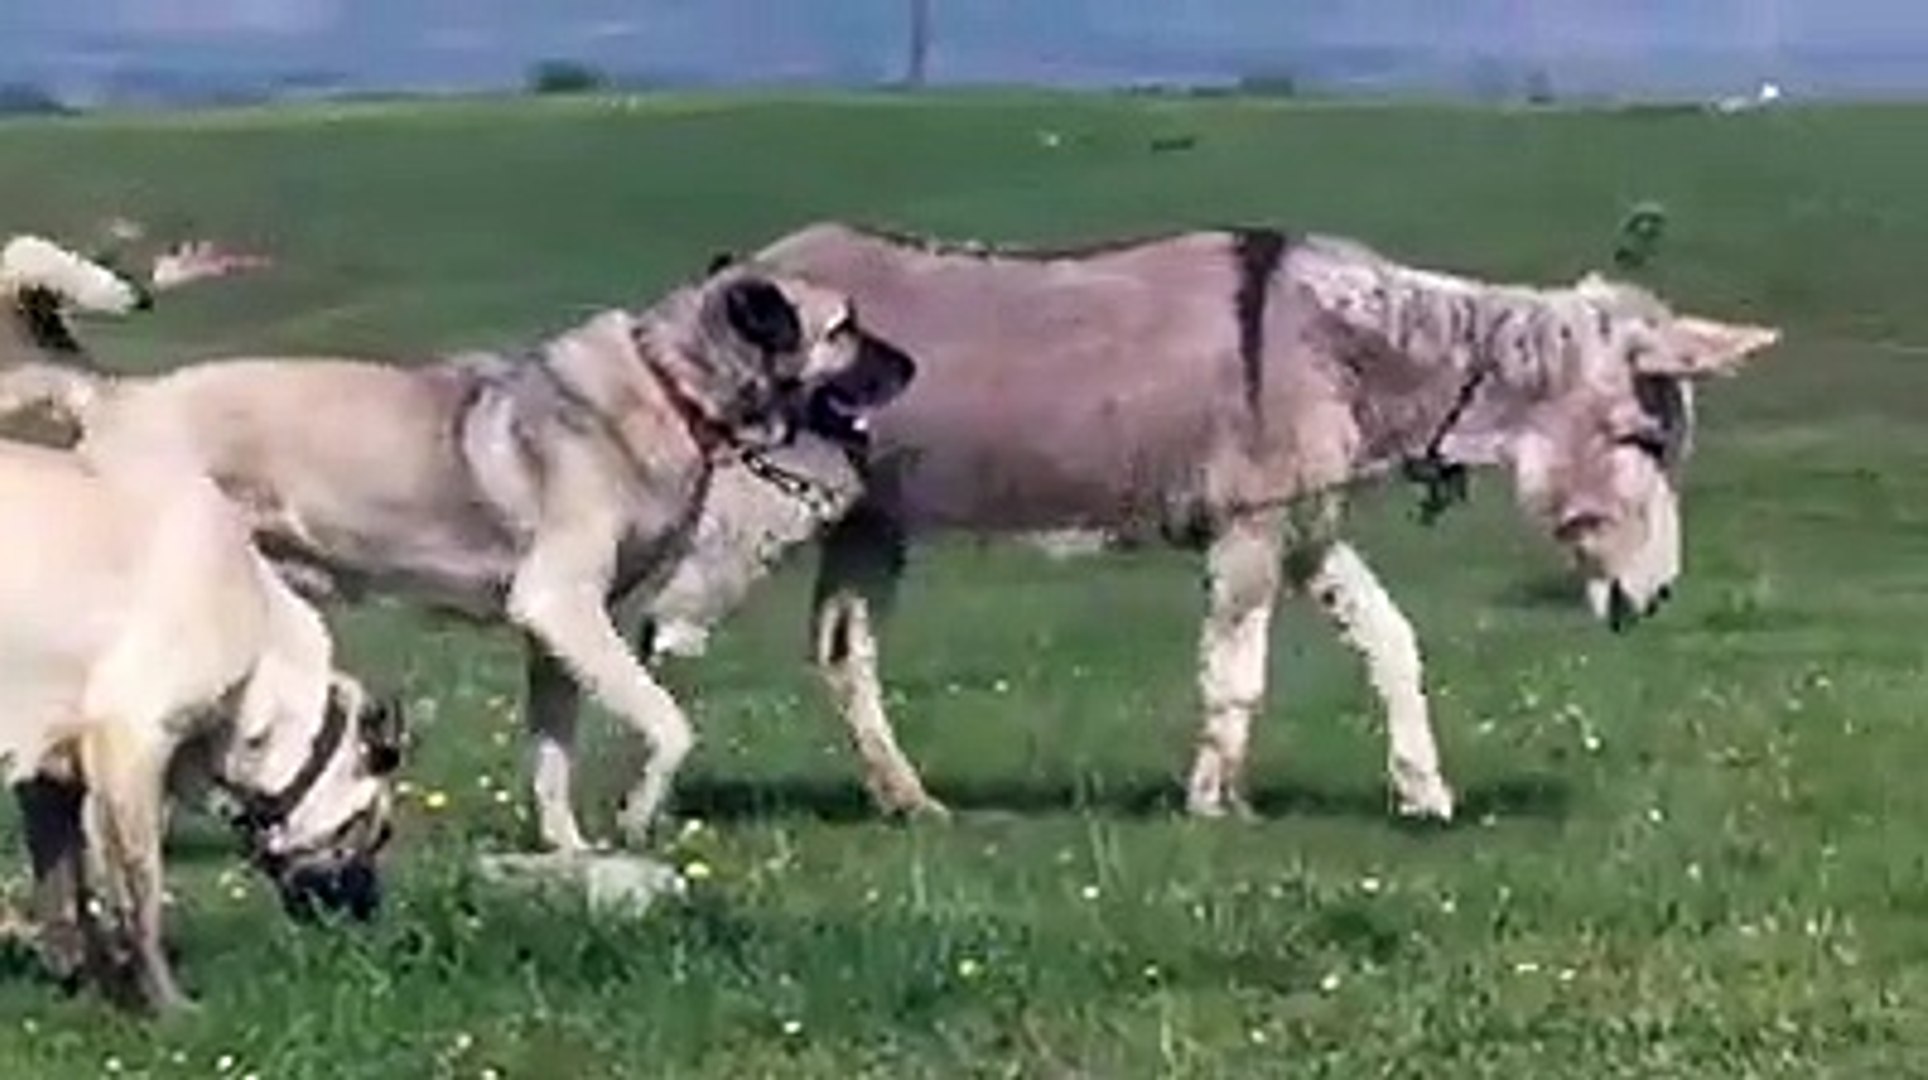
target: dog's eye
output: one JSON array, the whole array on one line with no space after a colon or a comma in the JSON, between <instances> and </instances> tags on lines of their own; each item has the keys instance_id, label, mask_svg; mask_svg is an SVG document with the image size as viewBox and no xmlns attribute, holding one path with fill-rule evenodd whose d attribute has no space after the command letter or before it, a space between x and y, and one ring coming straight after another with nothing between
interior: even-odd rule
<instances>
[{"instance_id":1,"label":"dog's eye","mask_svg":"<svg viewBox=\"0 0 1928 1080\"><path fill-rule=\"evenodd\" d=\"M847 305L831 320L826 332L826 338L833 339L855 333L857 328L857 315L854 305Z\"/></svg>"}]
</instances>

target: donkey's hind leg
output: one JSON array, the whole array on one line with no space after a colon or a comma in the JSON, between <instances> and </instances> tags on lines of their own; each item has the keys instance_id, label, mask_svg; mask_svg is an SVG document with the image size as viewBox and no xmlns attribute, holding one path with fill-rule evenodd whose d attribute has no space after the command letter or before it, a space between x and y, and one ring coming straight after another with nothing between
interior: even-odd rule
<instances>
[{"instance_id":1,"label":"donkey's hind leg","mask_svg":"<svg viewBox=\"0 0 1928 1080\"><path fill-rule=\"evenodd\" d=\"M1268 514L1235 519L1212 539L1206 553L1207 610L1199 639L1198 682L1204 712L1199 744L1187 787L1187 812L1200 817L1251 816L1245 789L1245 771L1252 715L1264 703L1270 625L1281 577L1283 525L1280 515Z\"/></svg>"}]
</instances>

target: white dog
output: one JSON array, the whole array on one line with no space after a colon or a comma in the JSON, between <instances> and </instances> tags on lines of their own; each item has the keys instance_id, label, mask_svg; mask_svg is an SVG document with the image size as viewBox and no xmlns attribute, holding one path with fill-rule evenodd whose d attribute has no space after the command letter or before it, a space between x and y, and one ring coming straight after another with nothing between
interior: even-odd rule
<instances>
[{"instance_id":1,"label":"white dog","mask_svg":"<svg viewBox=\"0 0 1928 1080\"><path fill-rule=\"evenodd\" d=\"M185 1003L161 948L162 806L170 766L203 763L242 808L241 822L257 864L272 876L292 910L339 906L365 916L376 902L375 856L389 833L385 775L396 765L395 717L332 667L332 642L318 613L282 582L251 544L245 520L210 482L141 465L98 470L71 453L0 441L0 756L22 801L48 959L63 974L76 974L89 950L81 850L114 918L106 944L130 970L143 1002L161 1008ZM198 753L176 761L191 743Z\"/></svg>"},{"instance_id":2,"label":"white dog","mask_svg":"<svg viewBox=\"0 0 1928 1080\"><path fill-rule=\"evenodd\" d=\"M332 668L332 642L318 613L284 583L252 545L246 520L209 480L162 455L88 461L69 453L0 440L0 760L23 805L43 951L58 975L77 976L90 959L125 964L143 1003L163 1008L185 1003L160 946L162 807L168 779L206 772L236 802L251 854L297 914L322 906L369 914L379 897L374 858L389 833L385 775L398 764L399 713ZM17 332L0 342L23 351L23 361L59 347L65 309L118 315L147 304L147 289L104 267L36 237L19 237L0 248L0 324ZM103 888L112 920L105 936L87 918L89 884Z\"/></svg>"}]
</instances>

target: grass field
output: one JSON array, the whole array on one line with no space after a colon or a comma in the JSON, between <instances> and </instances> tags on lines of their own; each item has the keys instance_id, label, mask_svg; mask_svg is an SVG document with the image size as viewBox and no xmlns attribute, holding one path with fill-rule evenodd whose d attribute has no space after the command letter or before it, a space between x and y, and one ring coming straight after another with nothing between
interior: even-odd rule
<instances>
[{"instance_id":1,"label":"grass field","mask_svg":"<svg viewBox=\"0 0 1928 1080\"><path fill-rule=\"evenodd\" d=\"M951 826L896 827L869 818L836 721L802 665L805 564L756 594L706 658L668 671L705 732L676 808L695 821L676 853L711 869L687 908L628 925L497 898L462 875L471 850L530 843L514 719L519 666L509 641L378 607L343 620L353 662L408 689L422 733L387 918L366 932L292 929L205 823L176 835L174 932L203 1015L149 1027L51 991L16 952L0 963L0 1075L347 1077L851 1076L1928 1077L1928 713L1928 439L1928 109L1814 109L1725 118L981 96L926 100L695 98L384 107L0 126L0 228L74 232L115 211L270 246L284 270L172 298L151 318L95 330L102 352L128 365L244 348L421 350L514 342L566 324L591 305L646 299L723 247L748 247L813 217L843 216L995 239L1044 239L1189 223L1263 220L1353 234L1406 259L1504 277L1569 278L1604 259L1618 216L1640 198L1665 202L1673 226L1653 279L1684 308L1780 322L1788 342L1747 378L1712 388L1688 496L1688 577L1664 617L1621 639L1588 623L1495 481L1430 531L1411 523L1408 491L1364 499L1354 533L1423 634L1443 751L1468 811L1454 829L1415 834L1387 817L1381 732L1358 671L1315 618L1297 609L1276 631L1271 714L1256 732L1261 824L1193 824L1173 810L1192 735L1196 570L1163 553L1061 566L1022 551L948 542L921 550L886 646L886 671L908 748L962 818ZM589 789L602 830L638 752L597 722ZM1196 134L1191 152L1151 154L1152 138Z\"/></svg>"}]
</instances>

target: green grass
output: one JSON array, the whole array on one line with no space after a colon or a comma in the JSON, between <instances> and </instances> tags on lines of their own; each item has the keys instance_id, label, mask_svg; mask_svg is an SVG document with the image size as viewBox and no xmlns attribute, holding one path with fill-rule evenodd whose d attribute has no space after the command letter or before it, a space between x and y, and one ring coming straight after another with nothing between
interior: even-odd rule
<instances>
[{"instance_id":1,"label":"green grass","mask_svg":"<svg viewBox=\"0 0 1928 1080\"><path fill-rule=\"evenodd\" d=\"M172 298L153 317L94 330L103 350L130 365L243 348L424 350L514 341L562 326L591 305L646 299L723 247L747 248L811 217L848 216L985 238L1047 239L1178 224L1260 219L1356 235L1406 259L1504 277L1572 277L1604 258L1621 214L1641 198L1666 203L1671 229L1654 280L1685 308L1784 324L1788 343L1746 378L1711 388L1688 498L1689 566L1681 596L1661 619L1621 639L1588 624L1493 479L1433 530L1411 523L1409 491L1365 499L1353 532L1422 632L1443 751L1468 811L1455 829L1414 834L1387 818L1379 724L1350 657L1302 610L1277 627L1271 712L1256 733L1262 824L1192 824L1171 806L1190 747L1197 571L1174 554L1057 566L1024 552L952 542L921 549L885 647L905 744L964 817L951 827L891 827L868 818L837 724L801 664L807 564L755 594L706 659L668 671L705 733L677 805L704 822L677 850L714 868L688 908L626 926L494 897L460 873L473 847L529 843L513 718L518 666L510 641L377 607L342 622L353 662L410 690L423 736L410 781L451 795L449 811L409 813L387 918L363 933L291 928L204 824L176 836L174 933L205 1014L156 1028L57 995L15 954L0 969L0 1076L142 1074L286 1077L546 1076L1928 1076L1928 797L1923 665L1928 653L1928 377L1928 184L1928 109L1815 109L1726 118L1133 101L985 94L934 100L730 97L386 107L0 125L0 227L72 232L116 211L270 245L282 271ZM599 717L587 784L600 830L637 756ZM1150 154L1150 139L1187 131L1201 140L1191 153Z\"/></svg>"}]
</instances>

